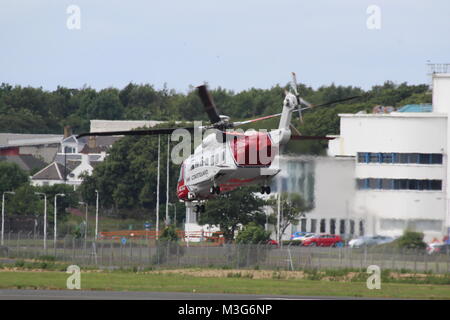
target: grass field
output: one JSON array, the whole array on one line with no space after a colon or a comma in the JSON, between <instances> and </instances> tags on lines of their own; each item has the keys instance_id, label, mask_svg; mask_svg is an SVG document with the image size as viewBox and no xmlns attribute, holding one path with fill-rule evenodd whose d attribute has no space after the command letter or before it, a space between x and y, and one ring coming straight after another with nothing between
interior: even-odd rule
<instances>
[{"instance_id":1,"label":"grass field","mask_svg":"<svg viewBox=\"0 0 450 320\"><path fill-rule=\"evenodd\" d=\"M380 290L368 290L365 281L347 281L313 280L295 278L285 278L279 279L274 272L271 278L260 278L250 273L235 273L223 270L211 270L195 274L183 273L173 270L169 272L155 271L145 273L139 272L111 272L101 271L81 272L81 290L144 291L185 292L210 293L227 293L289 295L327 296L368 297L432 299L450 299L450 285L442 284L383 283ZM66 289L66 281L69 274L59 271L14 271L2 270L0 274L0 289L12 288L23 289ZM219 271L224 275L220 277ZM218 273L213 277L214 272Z\"/></svg>"}]
</instances>

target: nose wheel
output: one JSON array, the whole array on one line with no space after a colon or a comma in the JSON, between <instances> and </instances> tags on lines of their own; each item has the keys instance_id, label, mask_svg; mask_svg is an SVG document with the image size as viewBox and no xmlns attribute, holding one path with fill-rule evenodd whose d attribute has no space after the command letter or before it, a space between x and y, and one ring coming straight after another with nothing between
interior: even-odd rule
<instances>
[{"instance_id":1,"label":"nose wheel","mask_svg":"<svg viewBox=\"0 0 450 320\"><path fill-rule=\"evenodd\" d=\"M263 194L267 193L265 194L269 194L271 193L271 189L270 186L261 186L261 193Z\"/></svg>"}]
</instances>

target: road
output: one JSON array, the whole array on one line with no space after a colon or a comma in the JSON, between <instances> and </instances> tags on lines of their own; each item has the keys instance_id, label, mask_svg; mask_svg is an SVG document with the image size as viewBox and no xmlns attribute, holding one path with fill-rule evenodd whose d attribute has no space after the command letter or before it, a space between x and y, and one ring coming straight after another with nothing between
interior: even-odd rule
<instances>
[{"instance_id":1,"label":"road","mask_svg":"<svg viewBox=\"0 0 450 320\"><path fill-rule=\"evenodd\" d=\"M107 291L94 291L72 290L24 290L6 289L0 291L0 300L352 300L357 298L349 297L315 296L287 296L240 294L197 293L167 292L129 292Z\"/></svg>"}]
</instances>

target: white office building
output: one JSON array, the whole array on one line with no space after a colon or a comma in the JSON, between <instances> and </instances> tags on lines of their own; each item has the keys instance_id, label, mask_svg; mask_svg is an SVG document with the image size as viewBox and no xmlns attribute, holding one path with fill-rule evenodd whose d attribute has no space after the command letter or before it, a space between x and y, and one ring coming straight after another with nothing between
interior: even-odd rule
<instances>
[{"instance_id":1,"label":"white office building","mask_svg":"<svg viewBox=\"0 0 450 320\"><path fill-rule=\"evenodd\" d=\"M347 179L353 179L356 191L350 209L353 215L365 219L367 233L398 236L406 229L424 232L426 241L436 238L440 239L449 233L449 209L450 189L448 185L450 174L448 163L449 135L448 117L450 110L450 74L443 74L434 73L432 79L433 96L431 105L410 105L392 113L359 114L340 114L340 135L329 142L328 155L337 158L351 158L354 162L354 175L349 175Z\"/></svg>"}]
</instances>

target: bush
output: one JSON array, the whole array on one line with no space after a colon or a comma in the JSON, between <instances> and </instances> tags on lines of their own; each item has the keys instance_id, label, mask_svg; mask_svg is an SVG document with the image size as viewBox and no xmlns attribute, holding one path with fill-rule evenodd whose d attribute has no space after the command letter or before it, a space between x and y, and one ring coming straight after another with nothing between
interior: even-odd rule
<instances>
[{"instance_id":1,"label":"bush","mask_svg":"<svg viewBox=\"0 0 450 320\"><path fill-rule=\"evenodd\" d=\"M251 222L242 229L238 234L236 238L236 242L240 244L251 244L266 243L270 238L270 233L269 231L265 231L263 227L253 222Z\"/></svg>"},{"instance_id":2,"label":"bush","mask_svg":"<svg viewBox=\"0 0 450 320\"><path fill-rule=\"evenodd\" d=\"M412 249L422 249L426 248L427 244L423 241L424 235L423 233L411 231L405 231L403 235L395 241L396 245L401 248Z\"/></svg>"},{"instance_id":3,"label":"bush","mask_svg":"<svg viewBox=\"0 0 450 320\"><path fill-rule=\"evenodd\" d=\"M171 225L165 228L162 233L157 242L157 249L156 253L153 257L153 264L163 264L167 262L171 257L185 254L184 253L184 247L180 246L178 242L179 238L175 227Z\"/></svg>"},{"instance_id":4,"label":"bush","mask_svg":"<svg viewBox=\"0 0 450 320\"><path fill-rule=\"evenodd\" d=\"M159 239L161 241L177 242L179 239L176 228L172 225L165 227Z\"/></svg>"}]
</instances>

